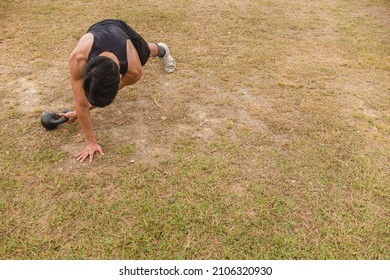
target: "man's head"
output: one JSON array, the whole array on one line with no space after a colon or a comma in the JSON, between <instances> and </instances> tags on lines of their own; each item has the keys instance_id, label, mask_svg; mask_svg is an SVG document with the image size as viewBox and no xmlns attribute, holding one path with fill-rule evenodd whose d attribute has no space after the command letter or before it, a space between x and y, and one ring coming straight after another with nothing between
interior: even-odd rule
<instances>
[{"instance_id":1,"label":"man's head","mask_svg":"<svg viewBox=\"0 0 390 280\"><path fill-rule=\"evenodd\" d=\"M83 86L88 100L90 104L96 107L104 107L112 103L117 94L119 86L120 78L119 68L117 64L111 59L107 57L103 56L97 56L89 60L89 61L86 65L84 75L84 82Z\"/></svg>"}]
</instances>

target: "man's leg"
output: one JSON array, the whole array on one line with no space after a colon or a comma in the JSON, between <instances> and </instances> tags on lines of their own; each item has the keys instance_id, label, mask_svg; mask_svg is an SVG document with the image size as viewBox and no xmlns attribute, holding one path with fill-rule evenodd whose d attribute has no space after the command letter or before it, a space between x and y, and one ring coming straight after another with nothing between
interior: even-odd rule
<instances>
[{"instance_id":1,"label":"man's leg","mask_svg":"<svg viewBox=\"0 0 390 280\"><path fill-rule=\"evenodd\" d=\"M176 68L176 64L174 59L173 58L170 54L169 50L166 44L162 43L148 43L148 44L150 51L150 57L157 57L161 60L164 65L164 70L169 73L170 73L174 72Z\"/></svg>"},{"instance_id":2,"label":"man's leg","mask_svg":"<svg viewBox=\"0 0 390 280\"><path fill-rule=\"evenodd\" d=\"M158 45L155 43L148 43L148 44L150 51L150 57L156 57L158 53Z\"/></svg>"}]
</instances>

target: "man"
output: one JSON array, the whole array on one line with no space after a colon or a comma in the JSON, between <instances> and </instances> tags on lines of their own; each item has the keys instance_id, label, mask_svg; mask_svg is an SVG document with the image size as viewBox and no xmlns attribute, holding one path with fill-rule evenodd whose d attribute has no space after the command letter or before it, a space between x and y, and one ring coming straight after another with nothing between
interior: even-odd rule
<instances>
[{"instance_id":1,"label":"man","mask_svg":"<svg viewBox=\"0 0 390 280\"><path fill-rule=\"evenodd\" d=\"M176 65L175 61L170 54L168 47L163 43L148 43L135 31L123 21L109 19L97 23L91 26L88 30L86 34L82 36L77 45L70 55L69 60L69 65L71 76L71 81L75 103L75 111L61 114L69 119L68 123L72 123L78 119L87 142L86 147L75 157L80 163L87 159L91 162L95 153L98 152L104 156L103 148L97 142L92 126L90 111L97 107L104 107L112 103L119 90L128 85L134 84L142 77L143 71L142 67L147 61L149 57L159 57L163 64L166 72L171 73L176 70Z\"/></svg>"}]
</instances>

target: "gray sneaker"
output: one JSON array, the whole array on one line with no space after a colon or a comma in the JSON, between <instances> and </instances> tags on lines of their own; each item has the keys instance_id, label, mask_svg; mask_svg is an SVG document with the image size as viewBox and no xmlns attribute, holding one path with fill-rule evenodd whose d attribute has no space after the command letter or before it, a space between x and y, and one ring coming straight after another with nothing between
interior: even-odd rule
<instances>
[{"instance_id":1,"label":"gray sneaker","mask_svg":"<svg viewBox=\"0 0 390 280\"><path fill-rule=\"evenodd\" d=\"M166 44L161 42L157 44L165 49L166 53L163 58L159 58L162 62L164 66L164 70L168 73L171 73L175 71L176 67L176 63L172 56L171 56L168 48Z\"/></svg>"}]
</instances>

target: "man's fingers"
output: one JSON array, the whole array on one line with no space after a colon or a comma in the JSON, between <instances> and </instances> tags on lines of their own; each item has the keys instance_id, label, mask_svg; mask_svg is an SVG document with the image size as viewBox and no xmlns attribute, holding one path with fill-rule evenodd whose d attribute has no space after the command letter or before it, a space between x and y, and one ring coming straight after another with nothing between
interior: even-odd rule
<instances>
[{"instance_id":1,"label":"man's fingers","mask_svg":"<svg viewBox=\"0 0 390 280\"><path fill-rule=\"evenodd\" d=\"M100 155L104 155L104 152L102 148L98 145L96 146L98 147L88 147L86 148L81 152L75 155L77 161L82 162L80 163L84 162L89 156L89 162L92 162L94 158L94 155L97 151Z\"/></svg>"},{"instance_id":2,"label":"man's fingers","mask_svg":"<svg viewBox=\"0 0 390 280\"><path fill-rule=\"evenodd\" d=\"M92 162L93 160L94 151L93 153L92 151L89 155L89 162Z\"/></svg>"},{"instance_id":3,"label":"man's fingers","mask_svg":"<svg viewBox=\"0 0 390 280\"><path fill-rule=\"evenodd\" d=\"M77 155L76 156L76 160L80 162L80 163L84 162L89 156L89 162L93 162L94 152L84 152L86 153L81 153Z\"/></svg>"},{"instance_id":4,"label":"man's fingers","mask_svg":"<svg viewBox=\"0 0 390 280\"><path fill-rule=\"evenodd\" d=\"M64 117L69 118L69 115L68 117L66 113L60 113L58 114L60 117Z\"/></svg>"},{"instance_id":5,"label":"man's fingers","mask_svg":"<svg viewBox=\"0 0 390 280\"><path fill-rule=\"evenodd\" d=\"M76 155L76 160L82 163L88 156L89 155L84 152L82 152Z\"/></svg>"},{"instance_id":6,"label":"man's fingers","mask_svg":"<svg viewBox=\"0 0 390 280\"><path fill-rule=\"evenodd\" d=\"M82 163L85 159L86 157L84 155L80 155L77 159L77 161L81 162Z\"/></svg>"}]
</instances>

